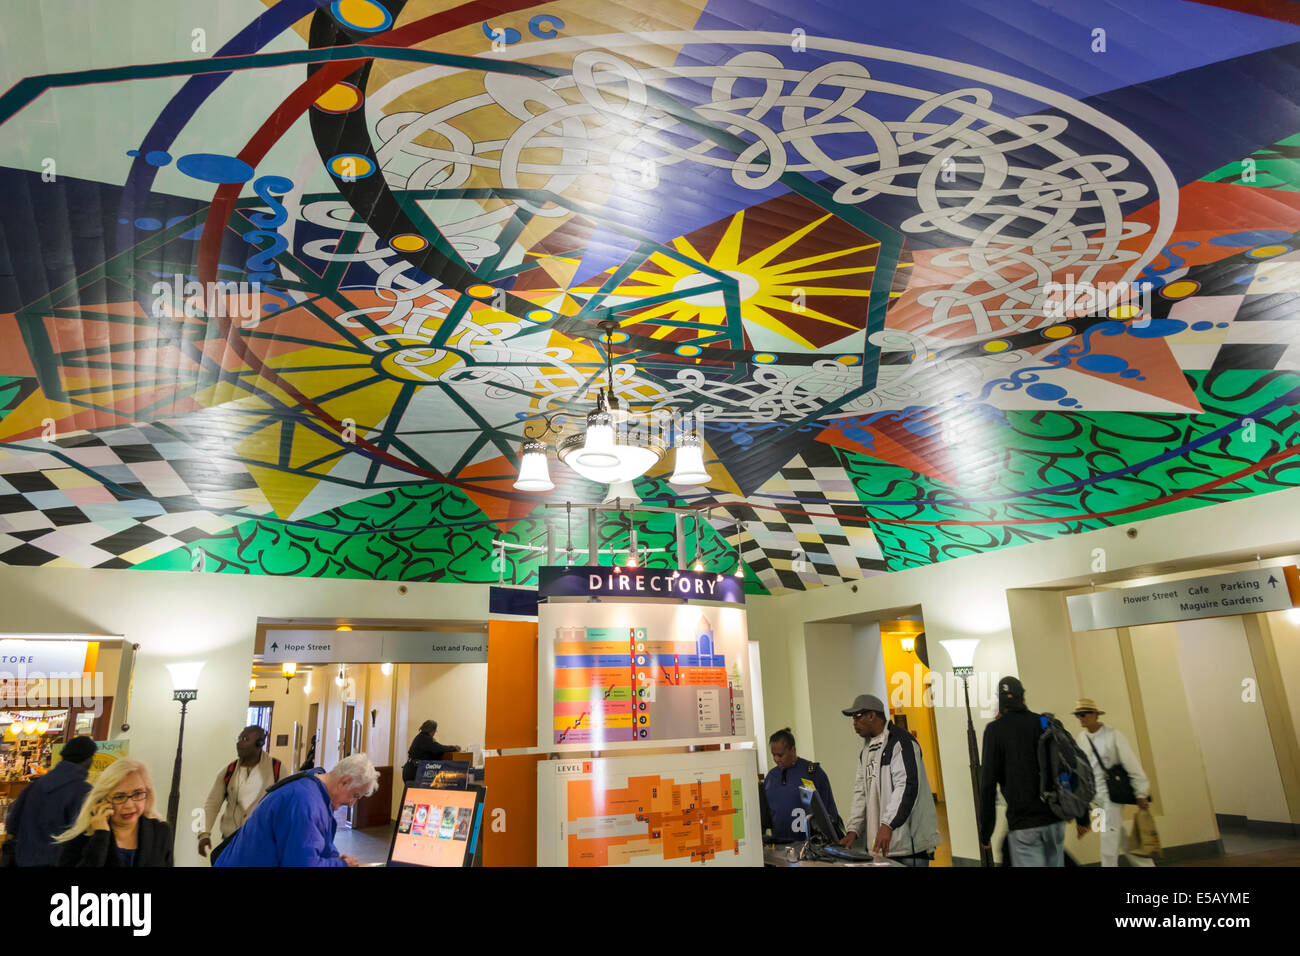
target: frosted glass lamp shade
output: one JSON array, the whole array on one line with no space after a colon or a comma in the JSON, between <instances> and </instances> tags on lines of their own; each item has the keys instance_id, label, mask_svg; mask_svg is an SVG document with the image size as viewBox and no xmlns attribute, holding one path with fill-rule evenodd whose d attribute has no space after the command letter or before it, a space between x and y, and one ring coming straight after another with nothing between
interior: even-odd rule
<instances>
[{"instance_id":1,"label":"frosted glass lamp shade","mask_svg":"<svg viewBox=\"0 0 1300 956\"><path fill-rule=\"evenodd\" d=\"M166 665L170 674L173 691L190 690L197 690L199 675L204 666L204 662L185 662L171 663Z\"/></svg>"},{"instance_id":2,"label":"frosted glass lamp shade","mask_svg":"<svg viewBox=\"0 0 1300 956\"><path fill-rule=\"evenodd\" d=\"M939 642L948 654L955 668L968 668L973 667L975 651L980 639L953 639Z\"/></svg>"},{"instance_id":3,"label":"frosted glass lamp shade","mask_svg":"<svg viewBox=\"0 0 1300 956\"><path fill-rule=\"evenodd\" d=\"M283 662L281 666L281 675L286 678L291 678L296 675L297 667L296 662Z\"/></svg>"},{"instance_id":4,"label":"frosted glass lamp shade","mask_svg":"<svg viewBox=\"0 0 1300 956\"><path fill-rule=\"evenodd\" d=\"M615 448L615 440L612 419L608 412L599 411L588 414L584 445L575 457L577 464L590 468L613 468L621 462Z\"/></svg>"},{"instance_id":5,"label":"frosted glass lamp shade","mask_svg":"<svg viewBox=\"0 0 1300 956\"><path fill-rule=\"evenodd\" d=\"M537 441L529 441L524 444L519 474L513 486L516 490L528 492L541 492L553 490L555 486L550 478L545 443Z\"/></svg>"},{"instance_id":6,"label":"frosted glass lamp shade","mask_svg":"<svg viewBox=\"0 0 1300 956\"><path fill-rule=\"evenodd\" d=\"M699 436L689 435L682 438L677 446L674 472L668 480L671 484L694 486L707 483L710 477L704 466Z\"/></svg>"}]
</instances>

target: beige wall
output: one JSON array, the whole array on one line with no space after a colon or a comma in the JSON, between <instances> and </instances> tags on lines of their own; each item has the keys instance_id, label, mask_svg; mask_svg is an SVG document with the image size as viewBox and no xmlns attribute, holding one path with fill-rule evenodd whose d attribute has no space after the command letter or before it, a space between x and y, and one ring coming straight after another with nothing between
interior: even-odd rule
<instances>
[{"instance_id":1,"label":"beige wall","mask_svg":"<svg viewBox=\"0 0 1300 956\"><path fill-rule=\"evenodd\" d=\"M1265 615L1276 656L1291 719L1292 729L1300 744L1300 609L1287 612L1273 612Z\"/></svg>"},{"instance_id":2,"label":"beige wall","mask_svg":"<svg viewBox=\"0 0 1300 956\"><path fill-rule=\"evenodd\" d=\"M851 720L841 713L859 694L868 693L878 696L888 709L888 696L878 622L860 625L828 624L809 625L806 629L805 649L808 686L816 688L816 702L810 711L811 733L806 739L796 735L800 756L817 761L826 770L841 816L847 817L851 804L858 757L863 741L853 730ZM767 718L770 728L775 729L786 724L769 711Z\"/></svg>"},{"instance_id":3,"label":"beige wall","mask_svg":"<svg viewBox=\"0 0 1300 956\"><path fill-rule=\"evenodd\" d=\"M1255 821L1289 822L1289 813L1265 714L1257 691L1246 693L1245 681L1257 687L1258 681L1240 616L1177 622L1178 660L1193 727L1199 743L1215 812L1246 817Z\"/></svg>"},{"instance_id":4,"label":"beige wall","mask_svg":"<svg viewBox=\"0 0 1300 956\"><path fill-rule=\"evenodd\" d=\"M199 698L188 707L180 807L181 833L188 833L191 810L201 807L218 765L232 753L234 741L245 720L257 617L296 618L330 617L487 620L487 588L472 585L408 583L402 595L396 583L215 574L0 566L0 631L117 634L140 645L135 664L133 693L129 712L131 753L152 767L160 806L165 809L179 721L179 705L172 700L166 662L189 660L207 661L199 682ZM193 838L176 840L177 865L199 865ZM331 763L334 752L318 748L318 763Z\"/></svg>"}]
</instances>

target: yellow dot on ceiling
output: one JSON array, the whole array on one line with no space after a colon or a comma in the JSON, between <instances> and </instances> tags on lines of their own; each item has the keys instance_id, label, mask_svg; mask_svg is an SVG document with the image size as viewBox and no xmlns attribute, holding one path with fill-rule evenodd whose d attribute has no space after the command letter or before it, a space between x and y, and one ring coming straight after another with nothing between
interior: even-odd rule
<instances>
[{"instance_id":1,"label":"yellow dot on ceiling","mask_svg":"<svg viewBox=\"0 0 1300 956\"><path fill-rule=\"evenodd\" d=\"M1004 340L993 340L984 343L982 347L984 351L994 353L1005 351L1010 348L1010 343Z\"/></svg>"},{"instance_id":2,"label":"yellow dot on ceiling","mask_svg":"<svg viewBox=\"0 0 1300 956\"><path fill-rule=\"evenodd\" d=\"M353 179L365 178L373 172L374 164L366 157L354 154L347 154L333 157L329 163L330 170L336 176Z\"/></svg>"},{"instance_id":3,"label":"yellow dot on ceiling","mask_svg":"<svg viewBox=\"0 0 1300 956\"><path fill-rule=\"evenodd\" d=\"M496 291L493 286L482 284L477 284L471 286L466 290L468 294L475 297L484 298L494 295Z\"/></svg>"},{"instance_id":4,"label":"yellow dot on ceiling","mask_svg":"<svg viewBox=\"0 0 1300 956\"><path fill-rule=\"evenodd\" d=\"M402 234L394 237L390 242L390 246L398 251L405 252L412 252L419 251L427 247L429 243L424 237L416 234Z\"/></svg>"},{"instance_id":5,"label":"yellow dot on ceiling","mask_svg":"<svg viewBox=\"0 0 1300 956\"><path fill-rule=\"evenodd\" d=\"M626 332L613 332L610 336L610 342L614 344L619 344L628 341L630 337Z\"/></svg>"},{"instance_id":6,"label":"yellow dot on ceiling","mask_svg":"<svg viewBox=\"0 0 1300 956\"><path fill-rule=\"evenodd\" d=\"M315 106L322 110L333 113L340 113L349 112L361 104L362 97L361 92L352 84L340 82L333 85L315 101Z\"/></svg>"},{"instance_id":7,"label":"yellow dot on ceiling","mask_svg":"<svg viewBox=\"0 0 1300 956\"><path fill-rule=\"evenodd\" d=\"M1060 339L1074 335L1076 330L1071 326L1067 324L1059 324L1050 326L1042 330L1042 337L1049 339Z\"/></svg>"},{"instance_id":8,"label":"yellow dot on ceiling","mask_svg":"<svg viewBox=\"0 0 1300 956\"><path fill-rule=\"evenodd\" d=\"M1110 318L1118 320L1127 320L1135 317L1141 314L1141 307L1135 304L1128 303L1114 306L1106 313Z\"/></svg>"},{"instance_id":9,"label":"yellow dot on ceiling","mask_svg":"<svg viewBox=\"0 0 1300 956\"><path fill-rule=\"evenodd\" d=\"M771 353L756 353L753 357L753 361L757 364L769 364L775 362L777 357Z\"/></svg>"},{"instance_id":10,"label":"yellow dot on ceiling","mask_svg":"<svg viewBox=\"0 0 1300 956\"><path fill-rule=\"evenodd\" d=\"M552 319L554 315L551 311L544 309L536 309L528 312L525 317L534 322L543 323Z\"/></svg>"},{"instance_id":11,"label":"yellow dot on ceiling","mask_svg":"<svg viewBox=\"0 0 1300 956\"><path fill-rule=\"evenodd\" d=\"M860 357L855 355L841 355L836 358L836 361L844 365L849 366L857 365L860 361Z\"/></svg>"},{"instance_id":12,"label":"yellow dot on ceiling","mask_svg":"<svg viewBox=\"0 0 1300 956\"><path fill-rule=\"evenodd\" d=\"M703 351L699 346L691 345L682 345L675 348L675 353L680 356L689 357L697 356Z\"/></svg>"},{"instance_id":13,"label":"yellow dot on ceiling","mask_svg":"<svg viewBox=\"0 0 1300 956\"><path fill-rule=\"evenodd\" d=\"M1192 280L1180 280L1168 284L1162 287L1159 291L1161 296L1167 299L1178 299L1186 297L1197 291L1200 287L1200 283Z\"/></svg>"},{"instance_id":14,"label":"yellow dot on ceiling","mask_svg":"<svg viewBox=\"0 0 1300 956\"><path fill-rule=\"evenodd\" d=\"M1258 247L1247 252L1247 255L1257 259L1270 258L1290 251L1289 246L1278 244Z\"/></svg>"},{"instance_id":15,"label":"yellow dot on ceiling","mask_svg":"<svg viewBox=\"0 0 1300 956\"><path fill-rule=\"evenodd\" d=\"M381 29L391 22L391 17L381 5L370 0L337 0L333 7L336 17L346 25L362 30L373 31Z\"/></svg>"}]
</instances>

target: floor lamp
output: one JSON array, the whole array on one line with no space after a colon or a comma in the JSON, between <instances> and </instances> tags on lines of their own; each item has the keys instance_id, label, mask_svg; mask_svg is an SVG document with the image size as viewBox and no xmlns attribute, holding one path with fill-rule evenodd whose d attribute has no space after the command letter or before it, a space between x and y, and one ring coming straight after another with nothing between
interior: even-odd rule
<instances>
[{"instance_id":1,"label":"floor lamp","mask_svg":"<svg viewBox=\"0 0 1300 956\"><path fill-rule=\"evenodd\" d=\"M978 831L980 818L980 761L969 696L969 680L974 674L974 654L980 639L958 639L939 642L948 653L952 662L954 675L962 679L967 720L967 738L972 794L978 841ZM981 867L993 867L992 852L981 845L979 849Z\"/></svg>"},{"instance_id":2,"label":"floor lamp","mask_svg":"<svg viewBox=\"0 0 1300 956\"><path fill-rule=\"evenodd\" d=\"M186 710L189 702L196 699L198 678L205 662L180 662L166 665L170 674L173 691L173 700L181 702L181 715L177 746L167 807L167 823L171 831L173 844L177 830L182 764L182 752Z\"/></svg>"}]
</instances>

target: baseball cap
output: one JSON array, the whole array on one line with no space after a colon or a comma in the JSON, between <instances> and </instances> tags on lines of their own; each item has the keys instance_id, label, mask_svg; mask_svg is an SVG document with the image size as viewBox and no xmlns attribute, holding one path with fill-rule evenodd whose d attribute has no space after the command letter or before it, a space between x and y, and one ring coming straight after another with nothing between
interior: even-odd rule
<instances>
[{"instance_id":1,"label":"baseball cap","mask_svg":"<svg viewBox=\"0 0 1300 956\"><path fill-rule=\"evenodd\" d=\"M999 700L1005 701L1018 702L1023 700L1025 691L1021 682L1015 676L1008 676L999 680L998 691Z\"/></svg>"},{"instance_id":2,"label":"baseball cap","mask_svg":"<svg viewBox=\"0 0 1300 956\"><path fill-rule=\"evenodd\" d=\"M861 694L856 697L851 707L842 711L843 715L850 716L863 711L875 711L883 714L887 712L883 703L878 697L868 694Z\"/></svg>"}]
</instances>

